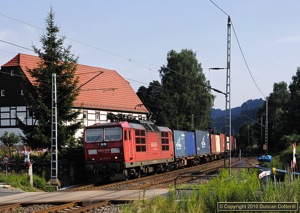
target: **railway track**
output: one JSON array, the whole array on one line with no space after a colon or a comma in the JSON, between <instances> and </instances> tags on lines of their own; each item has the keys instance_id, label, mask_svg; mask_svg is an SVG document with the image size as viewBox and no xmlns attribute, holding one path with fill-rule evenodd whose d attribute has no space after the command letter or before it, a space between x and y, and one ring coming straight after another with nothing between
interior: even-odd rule
<instances>
[{"instance_id":1,"label":"railway track","mask_svg":"<svg viewBox=\"0 0 300 213\"><path fill-rule=\"evenodd\" d=\"M112 203L109 201L102 201L102 202L87 204L89 205L85 205L81 202L72 202L60 205L54 207L39 211L34 212L37 213L41 213L58 212L68 212L77 213L88 212L97 211L97 209L102 209L100 208L108 206Z\"/></svg>"},{"instance_id":2,"label":"railway track","mask_svg":"<svg viewBox=\"0 0 300 213\"><path fill-rule=\"evenodd\" d=\"M31 212L38 213L48 213L69 212L76 213L93 212L97 212L98 210L104 212L117 212L118 208L118 206L112 204L112 201L106 200L108 201L103 201L95 203L86 203L79 201L72 202L59 204L38 204L34 205L24 204L15 204L0 206L0 212L11 213L17 212L20 213L24 212L25 213ZM109 208L107 207L110 206Z\"/></svg>"},{"instance_id":3,"label":"railway track","mask_svg":"<svg viewBox=\"0 0 300 213\"><path fill-rule=\"evenodd\" d=\"M184 168L167 172L143 177L137 179L133 179L129 180L116 182L108 184L98 186L94 184L90 184L82 186L66 189L64 190L67 191L76 191L97 190L122 189L140 189L147 188L148 183L147 185L146 183L144 188L142 183L153 182L158 182L162 179L166 179L167 177L171 177L174 179L175 176L185 173L191 173L196 171L205 173L210 167L213 171L214 169L218 169L223 166L224 166L224 161L223 160L219 160L211 162L204 164L200 164L196 166Z\"/></svg>"},{"instance_id":4,"label":"railway track","mask_svg":"<svg viewBox=\"0 0 300 213\"><path fill-rule=\"evenodd\" d=\"M136 179L129 180L112 183L99 186L92 184L66 189L65 191L76 191L99 190L110 190L143 189L156 188L154 187L161 188L167 188L174 184L174 180L177 176L184 175L189 175L198 174L193 176L193 180L197 176L200 178L209 178L214 177L209 174L216 172L224 167L224 159L221 159L204 164L200 164L196 166L184 168L167 172L143 177ZM232 162L232 166L237 166L239 162L239 159L233 157ZM179 181L184 183L184 179Z\"/></svg>"},{"instance_id":5,"label":"railway track","mask_svg":"<svg viewBox=\"0 0 300 213\"><path fill-rule=\"evenodd\" d=\"M174 182L175 179L177 184L183 184L188 183L197 179L203 182L205 182L212 178L216 176L216 174L219 170L224 168L224 162L222 159L221 162L219 161L213 164L209 164L211 165L197 168L195 170L191 169L186 170L182 172L183 171L174 171L174 173L169 174L165 175L160 179L156 179L152 182L141 184L143 185L133 186L132 189L149 189L154 187L155 188L168 188L175 185L175 180ZM237 159L233 159L232 162L232 167L235 167L239 165L239 160ZM182 176L184 177L177 179L177 177L179 177ZM197 169L201 169L199 170L197 172Z\"/></svg>"},{"instance_id":6,"label":"railway track","mask_svg":"<svg viewBox=\"0 0 300 213\"><path fill-rule=\"evenodd\" d=\"M100 186L95 186L94 184L90 184L83 186L66 189L65 192L77 191L100 190L123 190L128 189L132 190L158 188L167 188L175 184L186 184L195 180L195 178L208 180L212 177L211 173L214 173L224 167L224 159L214 161L206 164L202 164L192 167L180 169L165 173L153 175L131 180L108 184ZM34 205L33 204L19 203L2 206L0 206L0 212L34 212L38 213L59 212L118 212L118 205L115 205L113 200L108 200L95 202L83 201L79 199L73 202L63 203L47 203L41 204L41 203ZM233 158L231 163L232 167L236 167L240 163L238 159ZM253 162L253 159L243 159L247 164ZM175 183L175 178L180 176L182 177L177 179Z\"/></svg>"}]
</instances>

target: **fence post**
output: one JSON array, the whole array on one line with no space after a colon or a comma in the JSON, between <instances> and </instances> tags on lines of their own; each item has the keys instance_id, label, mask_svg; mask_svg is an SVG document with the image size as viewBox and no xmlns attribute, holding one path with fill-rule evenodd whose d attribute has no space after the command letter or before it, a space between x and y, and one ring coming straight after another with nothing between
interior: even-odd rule
<instances>
[{"instance_id":1,"label":"fence post","mask_svg":"<svg viewBox=\"0 0 300 213\"><path fill-rule=\"evenodd\" d=\"M30 185L33 186L33 174L32 163L29 163L28 172Z\"/></svg>"}]
</instances>

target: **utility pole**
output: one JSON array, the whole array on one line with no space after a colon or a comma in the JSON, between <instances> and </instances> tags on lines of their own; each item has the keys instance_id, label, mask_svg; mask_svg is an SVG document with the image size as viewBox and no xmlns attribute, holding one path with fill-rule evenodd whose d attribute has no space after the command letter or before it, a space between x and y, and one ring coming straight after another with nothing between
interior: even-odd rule
<instances>
[{"instance_id":1,"label":"utility pole","mask_svg":"<svg viewBox=\"0 0 300 213\"><path fill-rule=\"evenodd\" d=\"M229 137L229 141L228 142L225 138L225 150L226 148L226 144L230 145L229 146L229 168L231 168L231 106L230 102L231 98L231 86L230 73L231 65L230 67L231 61L231 21L230 16L228 16L227 33L227 63L226 82L226 94L225 113L226 111L225 120L225 136L227 133Z\"/></svg>"},{"instance_id":2,"label":"utility pole","mask_svg":"<svg viewBox=\"0 0 300 213\"><path fill-rule=\"evenodd\" d=\"M60 101L64 101L62 97L58 102L57 99L57 92L56 77L56 73L52 73L52 93L51 114L51 175L51 179L47 182L53 186L58 187L61 185L59 180L58 177L58 148L57 150L58 145L58 141L57 122L57 105ZM96 75L78 87L75 91L79 90L85 85L103 73L103 71L99 71Z\"/></svg>"},{"instance_id":3,"label":"utility pole","mask_svg":"<svg viewBox=\"0 0 300 213\"><path fill-rule=\"evenodd\" d=\"M260 121L261 129L260 142L261 146L263 143L263 125L264 127L263 122L263 117L261 117L261 123Z\"/></svg>"},{"instance_id":4,"label":"utility pole","mask_svg":"<svg viewBox=\"0 0 300 213\"><path fill-rule=\"evenodd\" d=\"M191 117L191 130L194 130L194 114L192 112Z\"/></svg>"},{"instance_id":5,"label":"utility pole","mask_svg":"<svg viewBox=\"0 0 300 213\"><path fill-rule=\"evenodd\" d=\"M60 182L58 179L58 159L57 140L57 102L56 77L56 73L53 73L52 76L52 98L51 125L51 178L49 181L50 184L57 187L60 186Z\"/></svg>"},{"instance_id":6,"label":"utility pole","mask_svg":"<svg viewBox=\"0 0 300 213\"><path fill-rule=\"evenodd\" d=\"M266 97L266 114L265 129L265 144L264 149L266 152L267 155L268 153L268 100Z\"/></svg>"},{"instance_id":7,"label":"utility pole","mask_svg":"<svg viewBox=\"0 0 300 213\"><path fill-rule=\"evenodd\" d=\"M249 138L250 140L249 131L249 123L248 125L248 141L247 146L249 146Z\"/></svg>"}]
</instances>

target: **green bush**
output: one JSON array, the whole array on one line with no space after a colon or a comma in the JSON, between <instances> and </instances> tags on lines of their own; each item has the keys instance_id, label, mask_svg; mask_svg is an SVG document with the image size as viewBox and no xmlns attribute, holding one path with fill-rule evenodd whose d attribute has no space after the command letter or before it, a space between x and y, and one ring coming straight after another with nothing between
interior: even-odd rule
<instances>
[{"instance_id":1,"label":"green bush","mask_svg":"<svg viewBox=\"0 0 300 213\"><path fill-rule=\"evenodd\" d=\"M216 177L205 184L197 184L186 186L182 186L182 188L186 187L196 189L190 194L181 194L180 198L176 197L175 189L170 189L170 193L166 197L162 196L147 200L136 201L122 207L122 212L163 213L176 212L176 213L193 212L197 213L208 212L217 212L217 203L220 202L300 202L300 179L295 177L292 182L287 176L283 182L272 181L271 179L265 183L258 179L258 171L255 169L248 172L247 170L233 171L223 170L218 177Z\"/></svg>"},{"instance_id":2,"label":"green bush","mask_svg":"<svg viewBox=\"0 0 300 213\"><path fill-rule=\"evenodd\" d=\"M251 202L258 201L257 194L256 192L258 191L260 186L258 180L257 171L255 170L249 172L242 170L239 172L229 172L229 170L222 170L219 176L213 179L204 185L200 186L201 192L201 201L203 204L204 211L208 211L217 212L217 202Z\"/></svg>"},{"instance_id":3,"label":"green bush","mask_svg":"<svg viewBox=\"0 0 300 213\"><path fill-rule=\"evenodd\" d=\"M0 174L0 182L3 182L10 185L15 188L21 189L22 191L31 192L40 190L45 191L55 191L55 188L46 183L45 179L36 175L33 175L33 186L31 186L28 174L8 174L7 176L4 174Z\"/></svg>"}]
</instances>

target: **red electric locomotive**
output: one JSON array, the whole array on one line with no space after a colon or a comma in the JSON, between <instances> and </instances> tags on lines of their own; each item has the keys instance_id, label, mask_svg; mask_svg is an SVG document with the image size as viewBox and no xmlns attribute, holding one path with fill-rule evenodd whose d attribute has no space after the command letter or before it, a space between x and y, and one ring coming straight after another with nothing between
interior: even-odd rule
<instances>
[{"instance_id":1,"label":"red electric locomotive","mask_svg":"<svg viewBox=\"0 0 300 213\"><path fill-rule=\"evenodd\" d=\"M93 176L97 176L107 180L126 179L130 177L138 177L144 174L155 172L167 171L173 165L174 159L174 144L172 138L172 132L169 128L156 126L154 123L147 121L136 121L132 122L124 121L118 121L109 123L97 124L85 128L84 133L84 144L86 167L86 171L91 172Z\"/></svg>"}]
</instances>

